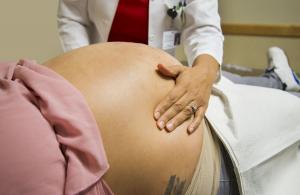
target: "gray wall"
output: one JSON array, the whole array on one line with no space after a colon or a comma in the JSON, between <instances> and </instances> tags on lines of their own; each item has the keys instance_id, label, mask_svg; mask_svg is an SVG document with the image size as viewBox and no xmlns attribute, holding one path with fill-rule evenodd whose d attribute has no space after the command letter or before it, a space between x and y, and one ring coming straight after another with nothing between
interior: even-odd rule
<instances>
[{"instance_id":1,"label":"gray wall","mask_svg":"<svg viewBox=\"0 0 300 195\"><path fill-rule=\"evenodd\" d=\"M39 62L43 62L52 57L57 55L62 52L57 34L56 20L57 0L1 0L0 5L0 61L15 61L21 58L35 59Z\"/></svg>"}]
</instances>

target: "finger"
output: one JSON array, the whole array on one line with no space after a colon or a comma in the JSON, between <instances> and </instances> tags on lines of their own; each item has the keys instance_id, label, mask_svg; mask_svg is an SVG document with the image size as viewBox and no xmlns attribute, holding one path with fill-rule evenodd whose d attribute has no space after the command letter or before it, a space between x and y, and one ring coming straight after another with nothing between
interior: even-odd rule
<instances>
[{"instance_id":1,"label":"finger","mask_svg":"<svg viewBox=\"0 0 300 195\"><path fill-rule=\"evenodd\" d=\"M176 77L184 70L184 66L180 65L173 65L167 66L162 64L158 64L157 66L159 73L163 74L165 76L172 77Z\"/></svg>"},{"instance_id":2,"label":"finger","mask_svg":"<svg viewBox=\"0 0 300 195\"><path fill-rule=\"evenodd\" d=\"M187 130L189 134L192 134L196 129L197 131L197 129L201 123L203 119L206 108L203 106L201 106L196 113L195 116L190 125L189 125Z\"/></svg>"},{"instance_id":3,"label":"finger","mask_svg":"<svg viewBox=\"0 0 300 195\"><path fill-rule=\"evenodd\" d=\"M166 129L171 132L172 131L177 127L183 123L185 121L191 117L193 113L191 107L189 106L185 106L185 108L170 121L166 124Z\"/></svg>"},{"instance_id":4,"label":"finger","mask_svg":"<svg viewBox=\"0 0 300 195\"><path fill-rule=\"evenodd\" d=\"M171 105L167 111L159 118L157 123L158 125L161 129L164 128L164 127L160 125L160 124L162 120L165 124L166 123L172 119L175 116L183 110L189 102L190 101L188 96L186 94L182 96L178 101Z\"/></svg>"},{"instance_id":5,"label":"finger","mask_svg":"<svg viewBox=\"0 0 300 195\"><path fill-rule=\"evenodd\" d=\"M185 94L185 90L181 87L175 86L171 92L156 106L154 113L154 118L157 120L176 102Z\"/></svg>"}]
</instances>

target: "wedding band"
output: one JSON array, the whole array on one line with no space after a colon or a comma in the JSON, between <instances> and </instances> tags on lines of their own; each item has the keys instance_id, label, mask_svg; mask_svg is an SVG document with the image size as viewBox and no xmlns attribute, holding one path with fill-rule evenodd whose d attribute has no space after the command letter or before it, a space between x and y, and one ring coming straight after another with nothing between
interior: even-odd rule
<instances>
[{"instance_id":1,"label":"wedding band","mask_svg":"<svg viewBox=\"0 0 300 195\"><path fill-rule=\"evenodd\" d=\"M191 103L190 106L191 110L193 115L195 115L198 109L198 107L195 103Z\"/></svg>"}]
</instances>

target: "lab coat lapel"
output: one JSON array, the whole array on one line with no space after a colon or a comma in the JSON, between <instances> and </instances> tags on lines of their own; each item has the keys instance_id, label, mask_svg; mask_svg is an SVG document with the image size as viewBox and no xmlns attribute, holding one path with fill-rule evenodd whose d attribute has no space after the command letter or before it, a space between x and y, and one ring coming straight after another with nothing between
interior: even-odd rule
<instances>
[{"instance_id":1,"label":"lab coat lapel","mask_svg":"<svg viewBox=\"0 0 300 195\"><path fill-rule=\"evenodd\" d=\"M163 18L167 17L166 16L166 12L167 8L164 4L164 0L149 0L149 21L148 40L148 44L153 47L156 47L161 48L162 46L162 36L164 29L161 27L165 26Z\"/></svg>"},{"instance_id":2,"label":"lab coat lapel","mask_svg":"<svg viewBox=\"0 0 300 195\"><path fill-rule=\"evenodd\" d=\"M91 11L91 12L94 16L94 18L97 18L97 25L95 25L99 28L98 31L103 33L100 35L102 40L108 40L108 38L111 27L119 1L120 0L104 0L106 1L93 0L90 5L89 8L94 11Z\"/></svg>"}]
</instances>

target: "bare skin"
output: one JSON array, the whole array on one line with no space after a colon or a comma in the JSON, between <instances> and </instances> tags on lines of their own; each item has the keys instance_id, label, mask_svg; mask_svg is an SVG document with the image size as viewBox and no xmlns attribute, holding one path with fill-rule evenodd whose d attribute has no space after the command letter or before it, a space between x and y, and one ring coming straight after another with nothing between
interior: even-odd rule
<instances>
[{"instance_id":1,"label":"bare skin","mask_svg":"<svg viewBox=\"0 0 300 195\"><path fill-rule=\"evenodd\" d=\"M86 99L99 125L108 159L111 167L104 178L115 193L119 195L155 195L159 194L170 195L177 195L184 194L191 180L201 152L203 122L194 134L189 135L186 130L191 121L186 121L171 133L159 130L153 116L155 107L168 93L174 86L174 80L164 78L155 71L157 63L169 65L178 63L174 58L158 50L139 44L117 43L107 43L87 47L64 54L45 63L49 67L60 74L78 88Z\"/></svg>"},{"instance_id":2,"label":"bare skin","mask_svg":"<svg viewBox=\"0 0 300 195\"><path fill-rule=\"evenodd\" d=\"M161 64L158 65L159 72L164 75L174 79L177 83L168 94L156 107L154 112L154 116L160 129L164 128L169 131L173 131L174 129L185 121L191 118L191 106L194 106L195 115L191 121L187 129L188 133L193 133L201 123L207 108L211 92L212 86L217 77L217 73L220 66L212 56L205 54L200 55L194 60L193 67L185 67L181 64L168 66Z\"/></svg>"},{"instance_id":3,"label":"bare skin","mask_svg":"<svg viewBox=\"0 0 300 195\"><path fill-rule=\"evenodd\" d=\"M178 126L191 117L191 105L195 105L195 115L191 121L187 129L188 133L193 133L201 123L207 108L212 86L216 78L219 66L216 60L209 55L204 54L197 57L195 60L192 68L181 65L176 65L166 66L162 64L158 64L158 69L161 74L172 78L176 81L176 85L160 103L155 107L154 116L160 129L164 128L169 131L173 131Z\"/></svg>"}]
</instances>

